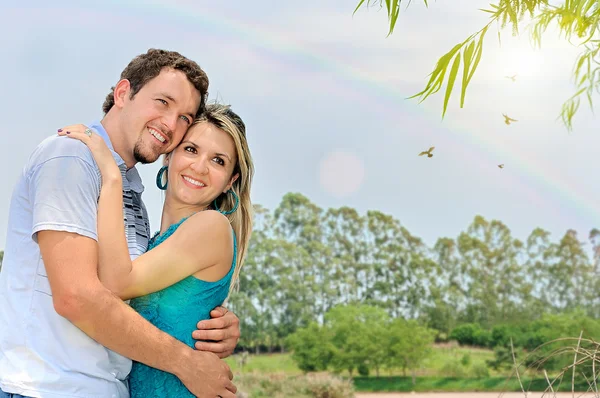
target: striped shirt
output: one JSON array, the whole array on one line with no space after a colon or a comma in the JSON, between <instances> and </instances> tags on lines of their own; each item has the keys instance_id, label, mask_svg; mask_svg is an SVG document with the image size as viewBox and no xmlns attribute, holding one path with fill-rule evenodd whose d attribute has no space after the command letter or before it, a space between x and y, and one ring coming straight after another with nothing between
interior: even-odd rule
<instances>
[{"instance_id":1,"label":"striped shirt","mask_svg":"<svg viewBox=\"0 0 600 398\"><path fill-rule=\"evenodd\" d=\"M3 391L33 397L63 398L86 397L96 398L105 397L124 398L129 397L126 380L131 368L130 360L104 347L89 337L54 310L50 285L36 238L37 231L48 230L72 232L97 240L97 213L101 182L100 172L88 148L82 142L64 137L53 136L46 139L34 150L15 187L10 205L6 246L0 278L0 387ZM124 219L129 250L132 260L146 251L150 234L147 212L141 198L144 187L136 168L127 169L124 160L115 153L105 130L99 122L89 126L103 137L110 148L123 176Z\"/></svg>"}]
</instances>

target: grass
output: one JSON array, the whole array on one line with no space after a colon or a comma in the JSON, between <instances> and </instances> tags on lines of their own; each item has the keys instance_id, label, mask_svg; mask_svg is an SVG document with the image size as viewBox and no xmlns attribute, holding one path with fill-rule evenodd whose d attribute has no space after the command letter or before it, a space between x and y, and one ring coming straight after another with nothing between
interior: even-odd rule
<instances>
[{"instance_id":1,"label":"grass","mask_svg":"<svg viewBox=\"0 0 600 398\"><path fill-rule=\"evenodd\" d=\"M518 381L515 377L508 379L505 377L492 377L479 379L471 378L420 377L416 377L416 384L413 386L411 377L354 377L354 383L356 391L365 392L481 392L518 392L522 391ZM543 391L549 386L543 377L538 379L522 379L524 386L527 391ZM570 381L566 381L561 384L560 389L555 389L555 391L571 392L571 385ZM575 391L585 391L589 387L584 383L575 384Z\"/></svg>"},{"instance_id":2,"label":"grass","mask_svg":"<svg viewBox=\"0 0 600 398\"><path fill-rule=\"evenodd\" d=\"M444 376L441 371L444 365L449 361L464 358L462 357L469 354L472 364L480 363L485 364L485 361L494 358L493 351L484 349L459 347L435 346L434 351L430 357L426 359L421 369L418 370L416 374L420 376ZM302 374L288 353L283 354L277 353L274 354L249 355L246 365L241 369L238 361L240 357L237 355L226 359L226 361L234 373L247 372L270 373L283 373L291 375ZM404 376L402 369L392 370L393 371L383 370L380 373L381 376ZM495 375L491 369L490 371L491 375Z\"/></svg>"},{"instance_id":3,"label":"grass","mask_svg":"<svg viewBox=\"0 0 600 398\"><path fill-rule=\"evenodd\" d=\"M416 382L414 386L410 374L404 375L401 369L390 371L382 371L379 378L372 373L369 377L359 377L354 373L354 386L356 391L361 392L510 392L522 391L519 382L511 370L500 373L489 369L489 375L477 378L467 370L478 364L483 364L494 357L493 351L484 349L452 346L435 346L434 351L416 373ZM261 375L276 377L294 377L302 375L289 354L279 354L249 355L243 368L240 367L239 355L226 359L233 372L241 377L257 377ZM545 391L548 387L548 383L540 373L523 375L521 370L522 382L526 391ZM571 392L571 381L570 376L559 385L554 385L555 391ZM448 377L448 366L449 362L466 372L460 373L461 377ZM585 381L575 381L575 391L586 391L589 386ZM468 361L463 360L464 356L468 356ZM343 374L342 378L347 378L348 374ZM550 375L551 380L557 375Z\"/></svg>"},{"instance_id":4,"label":"grass","mask_svg":"<svg viewBox=\"0 0 600 398\"><path fill-rule=\"evenodd\" d=\"M267 374L276 373L283 373L289 375L298 375L303 373L296 365L292 359L290 354L281 354L276 354L249 355L248 360L242 369L238 363L239 355L236 355L225 360L234 373L263 373Z\"/></svg>"},{"instance_id":5,"label":"grass","mask_svg":"<svg viewBox=\"0 0 600 398\"><path fill-rule=\"evenodd\" d=\"M415 373L419 376L443 376L442 371L443 367L449 362L453 360L461 360L465 355L469 356L471 365L480 364L486 365L486 360L494 360L494 352L491 350L478 348L474 348L453 346L435 346L434 351L429 357L425 359L421 368ZM496 375L492 369L489 369L491 375ZM390 375L400 375L398 371Z\"/></svg>"}]
</instances>

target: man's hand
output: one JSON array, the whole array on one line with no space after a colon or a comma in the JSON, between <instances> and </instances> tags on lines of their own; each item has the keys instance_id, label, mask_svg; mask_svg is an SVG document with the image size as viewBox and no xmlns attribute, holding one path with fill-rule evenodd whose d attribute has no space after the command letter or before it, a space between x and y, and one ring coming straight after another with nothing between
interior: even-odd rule
<instances>
[{"instance_id":1,"label":"man's hand","mask_svg":"<svg viewBox=\"0 0 600 398\"><path fill-rule=\"evenodd\" d=\"M213 353L188 349L188 354L183 356L180 368L175 374L188 389L196 396L202 398L213 398L217 397L228 398L235 398L235 394L238 390L232 382L233 375L228 365Z\"/></svg>"},{"instance_id":2,"label":"man's hand","mask_svg":"<svg viewBox=\"0 0 600 398\"><path fill-rule=\"evenodd\" d=\"M198 350L211 352L215 354L220 358L226 358L232 354L240 337L239 320L237 316L223 307L217 307L211 311L210 315L212 319L198 322L197 327L199 329L192 333L192 337L197 340L203 340L195 343L195 348Z\"/></svg>"}]
</instances>

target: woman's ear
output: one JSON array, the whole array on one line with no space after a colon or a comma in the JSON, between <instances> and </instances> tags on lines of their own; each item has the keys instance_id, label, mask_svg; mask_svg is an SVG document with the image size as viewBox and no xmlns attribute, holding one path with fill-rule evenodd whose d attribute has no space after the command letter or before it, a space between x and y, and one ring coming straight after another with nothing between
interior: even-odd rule
<instances>
[{"instance_id":1,"label":"woman's ear","mask_svg":"<svg viewBox=\"0 0 600 398\"><path fill-rule=\"evenodd\" d=\"M231 188L235 181L239 178L239 174L237 172L231 179L230 181L223 192L224 193L226 193Z\"/></svg>"}]
</instances>

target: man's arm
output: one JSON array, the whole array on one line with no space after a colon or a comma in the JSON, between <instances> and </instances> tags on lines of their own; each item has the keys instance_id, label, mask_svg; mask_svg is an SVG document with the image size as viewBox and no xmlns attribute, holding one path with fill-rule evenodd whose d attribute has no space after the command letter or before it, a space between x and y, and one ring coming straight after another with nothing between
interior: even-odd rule
<instances>
[{"instance_id":1,"label":"man's arm","mask_svg":"<svg viewBox=\"0 0 600 398\"><path fill-rule=\"evenodd\" d=\"M232 375L229 367L214 354L201 351L195 351L152 325L102 285L96 275L97 244L94 240L73 233L54 231L40 231L37 236L52 292L54 306L58 314L66 318L92 338L106 347L127 357L158 369L174 374L195 394L206 394L206 390L213 390L211 397L218 395L233 397L234 386L231 382ZM227 389L231 395L225 395Z\"/></svg>"},{"instance_id":2,"label":"man's arm","mask_svg":"<svg viewBox=\"0 0 600 398\"><path fill-rule=\"evenodd\" d=\"M234 396L235 387L231 382L232 375L229 367L214 354L194 350L153 326L102 285L97 276L98 247L95 237L98 188L98 180L93 169L84 158L76 156L64 156L51 159L33 169L29 176L30 199L33 205L33 236L38 242L51 289L55 310L99 343L129 358L175 375L183 382L190 391L201 397Z\"/></svg>"},{"instance_id":3,"label":"man's arm","mask_svg":"<svg viewBox=\"0 0 600 398\"><path fill-rule=\"evenodd\" d=\"M58 314L66 318L99 343L132 359L145 363L150 366L173 373L177 370L177 362L188 354L185 346L153 327L127 305L102 286L96 274L97 243L92 239L68 232L52 231L39 231L38 241L52 291L54 307ZM133 336L145 336L153 340L153 345L148 345L148 339L138 338L128 338Z\"/></svg>"},{"instance_id":4,"label":"man's arm","mask_svg":"<svg viewBox=\"0 0 600 398\"><path fill-rule=\"evenodd\" d=\"M218 306L210 312L211 320L202 320L197 323L197 329L192 334L193 339L201 340L195 343L195 348L198 350L214 352L221 358L226 358L233 354L241 335L239 318L232 312L222 306Z\"/></svg>"}]
</instances>

